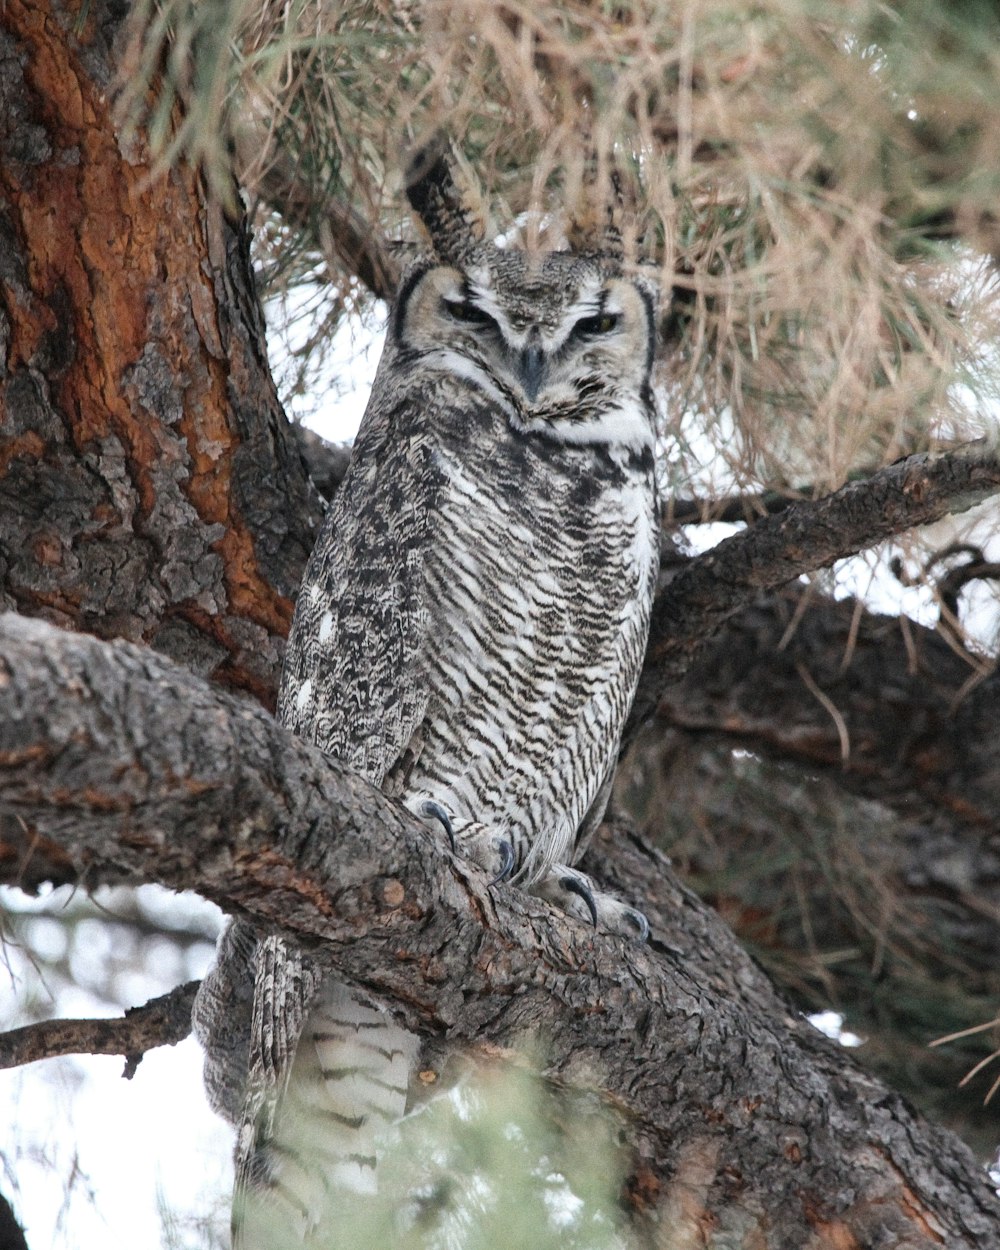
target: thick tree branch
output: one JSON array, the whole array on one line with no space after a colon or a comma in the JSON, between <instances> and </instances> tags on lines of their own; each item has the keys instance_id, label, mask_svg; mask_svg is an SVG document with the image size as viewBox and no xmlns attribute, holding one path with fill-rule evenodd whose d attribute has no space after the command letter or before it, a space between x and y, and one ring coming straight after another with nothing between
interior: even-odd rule
<instances>
[{"instance_id":1,"label":"thick tree branch","mask_svg":"<svg viewBox=\"0 0 1000 1250\"><path fill-rule=\"evenodd\" d=\"M191 1028L191 1011L198 983L193 980L139 1006L127 1009L123 1017L110 1019L58 1019L39 1022L0 1034L0 1069L20 1066L37 1060L72 1054L121 1055L127 1060L123 1076L130 1080L145 1052L158 1046L175 1044L189 1035Z\"/></svg>"},{"instance_id":2,"label":"thick tree branch","mask_svg":"<svg viewBox=\"0 0 1000 1250\"><path fill-rule=\"evenodd\" d=\"M775 516L765 517L682 567L659 594L654 606L646 661L625 738L629 742L640 725L651 715L666 685L681 678L704 643L724 622L761 592L778 588L801 575L834 563L906 530L973 507L1000 491L1000 459L983 443L973 443L951 452L915 454L815 502L801 502Z\"/></svg>"},{"instance_id":3,"label":"thick tree branch","mask_svg":"<svg viewBox=\"0 0 1000 1250\"><path fill-rule=\"evenodd\" d=\"M759 597L704 647L682 679L665 690L656 711L661 722L686 732L724 735L733 745L830 775L847 790L890 806L906 817L937 825L948 824L976 839L997 832L1000 807L1000 775L995 727L1000 721L1000 691L990 663L916 623L865 612L855 600L833 601L819 595L799 612L800 594Z\"/></svg>"},{"instance_id":4,"label":"thick tree branch","mask_svg":"<svg viewBox=\"0 0 1000 1250\"><path fill-rule=\"evenodd\" d=\"M647 659L626 734L626 746L654 709L667 684L678 681L724 622L752 602L758 594L915 525L973 506L1000 489L1000 461L976 443L952 453L916 455L816 502L799 502L778 516L765 517L746 530L682 565L664 585L656 600ZM44 880L71 881L75 872L58 846L38 847L33 857L19 868L26 887ZM321 455L317 463L332 470L331 484L344 469L345 457L341 452L331 460ZM0 836L0 861L10 873L14 854L12 845ZM272 692L276 674L258 662L258 672Z\"/></svg>"},{"instance_id":5,"label":"thick tree branch","mask_svg":"<svg viewBox=\"0 0 1000 1250\"><path fill-rule=\"evenodd\" d=\"M426 1036L509 1048L526 1032L548 1038L547 1072L558 1079L598 1086L610 1095L638 1152L642 1193L668 1202L695 1165L702 1180L698 1198L685 1200L692 1230L736 1209L761 1246L786 1249L876 1245L980 1247L1000 1237L1000 1206L968 1151L949 1133L922 1123L905 1104L792 1014L712 912L676 885L661 858L623 835L599 848L612 885L627 890L652 918L655 939L647 950L599 935L513 888L489 889L482 874L447 854L440 837L363 782L279 728L261 709L219 692L148 650L63 633L41 624L5 617L0 624L0 815L7 837L48 839L66 848L84 873L99 876L107 865L129 877L189 888L299 937L349 976L392 1001L407 1022ZM769 1212L783 1210L781 1240L768 1240Z\"/></svg>"}]
</instances>

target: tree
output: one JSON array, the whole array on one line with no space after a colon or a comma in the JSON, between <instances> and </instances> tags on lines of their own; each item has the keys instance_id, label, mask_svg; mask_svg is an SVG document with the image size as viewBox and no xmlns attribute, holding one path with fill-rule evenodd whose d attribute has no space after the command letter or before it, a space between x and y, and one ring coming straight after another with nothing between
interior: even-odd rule
<instances>
[{"instance_id":1,"label":"tree","mask_svg":"<svg viewBox=\"0 0 1000 1250\"><path fill-rule=\"evenodd\" d=\"M422 6L266 7L217 2L127 14L98 0L82 10L10 0L3 11L3 442L0 457L0 583L9 615L0 624L0 853L6 881L165 882L282 928L394 1001L428 1041L428 1072L460 1041L474 1054L507 1055L527 1029L545 1033L544 1075L552 1085L601 1090L629 1147L622 1198L638 1237L656 1244L982 1246L1000 1238L1000 1208L971 1152L803 1022L714 914L622 817L607 827L585 869L648 912L654 931L648 952L622 948L510 890L494 890L394 805L275 726L268 715L296 587L323 505L305 469L334 490L343 462L287 424L268 367L247 222L257 220L263 269L290 284L324 263L338 303L386 293L395 274L391 128L424 131L446 119L477 175L527 232L546 225L528 209L562 204L593 213L615 183L673 291L664 316L665 391L683 452L668 472L689 489L700 459L737 499L674 500L667 525L720 515L747 519L740 531L699 557L670 546L632 729L657 716L622 772L649 825L710 826L713 857L751 845L754 886L707 881L712 896L801 1003L864 987L877 1012L880 980L901 1000L898 1031L912 1040L988 1021L996 1007L994 756L992 653L963 637L956 609L961 589L996 572L982 549L939 578L940 630L882 616L793 579L990 499L1000 488L1000 465L990 444L945 439L991 385L996 181L992 15L969 8L859 6L833 22L774 4L737 23L726 5L692 4L681 17L648 8ZM828 951L859 935L878 958L831 965ZM151 1044L134 1019L109 1043L131 1057ZM878 862L849 874L865 847L850 826L878 831ZM254 200L246 213L233 189L229 154ZM7 1041L38 1054L44 1030ZM787 877L770 871L780 833ZM705 843L683 855L704 874ZM810 907L788 912L795 888Z\"/></svg>"}]
</instances>

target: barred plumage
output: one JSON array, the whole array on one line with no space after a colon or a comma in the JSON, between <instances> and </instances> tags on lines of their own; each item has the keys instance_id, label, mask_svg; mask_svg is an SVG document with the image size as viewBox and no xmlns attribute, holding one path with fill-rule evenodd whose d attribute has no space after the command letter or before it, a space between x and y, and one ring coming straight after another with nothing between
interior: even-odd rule
<instances>
[{"instance_id":1,"label":"barred plumage","mask_svg":"<svg viewBox=\"0 0 1000 1250\"><path fill-rule=\"evenodd\" d=\"M651 292L608 257L501 250L473 241L411 265L394 306L387 342L348 472L309 562L289 642L278 710L282 721L419 812L428 799L443 809L461 849L492 870L511 865L518 883L614 930L642 935L641 915L592 889L571 866L597 818L641 665L656 574L658 552L650 384L655 312ZM247 1047L250 1075L238 1149L238 1187L267 1194L307 1239L331 1187L372 1183L379 1127L402 1114L417 1043L359 990L321 981L306 958L271 936L241 958L257 963L257 989ZM257 1250L273 1243L246 1221L236 1243ZM202 1009L202 1032L212 1045L211 1002ZM327 1130L302 1136L311 1109Z\"/></svg>"}]
</instances>

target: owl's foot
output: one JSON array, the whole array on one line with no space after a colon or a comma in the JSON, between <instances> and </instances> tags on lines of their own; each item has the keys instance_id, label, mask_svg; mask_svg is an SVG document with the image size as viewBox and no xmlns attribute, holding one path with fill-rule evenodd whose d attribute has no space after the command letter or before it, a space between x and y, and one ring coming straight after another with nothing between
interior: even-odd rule
<instances>
[{"instance_id":1,"label":"owl's foot","mask_svg":"<svg viewBox=\"0 0 1000 1250\"><path fill-rule=\"evenodd\" d=\"M490 886L510 879L518 863L513 843L490 826L471 820L455 818L435 799L417 797L406 802L407 806L426 823L437 822L444 828L453 853L461 853L490 875Z\"/></svg>"},{"instance_id":2,"label":"owl's foot","mask_svg":"<svg viewBox=\"0 0 1000 1250\"><path fill-rule=\"evenodd\" d=\"M518 860L511 840L492 827L472 820L453 820L456 839L462 853L490 875L490 885L506 881L514 871Z\"/></svg>"},{"instance_id":3,"label":"owl's foot","mask_svg":"<svg viewBox=\"0 0 1000 1250\"><path fill-rule=\"evenodd\" d=\"M589 878L578 870L562 865L554 865L531 888L531 893L545 899L576 918L590 922L597 928L645 943L649 935L649 925L645 916L637 910L626 905L611 895L595 890Z\"/></svg>"}]
</instances>

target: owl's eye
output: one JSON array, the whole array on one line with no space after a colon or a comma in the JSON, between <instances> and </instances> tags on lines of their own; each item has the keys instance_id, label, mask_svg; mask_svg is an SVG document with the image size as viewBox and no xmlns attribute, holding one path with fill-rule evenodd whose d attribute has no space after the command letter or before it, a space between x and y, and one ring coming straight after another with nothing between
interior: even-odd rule
<instances>
[{"instance_id":1,"label":"owl's eye","mask_svg":"<svg viewBox=\"0 0 1000 1250\"><path fill-rule=\"evenodd\" d=\"M459 300L452 300L445 298L444 303L445 309L455 319L467 324L475 324L485 326L494 326L495 322L493 318L473 303Z\"/></svg>"},{"instance_id":2,"label":"owl's eye","mask_svg":"<svg viewBox=\"0 0 1000 1250\"><path fill-rule=\"evenodd\" d=\"M619 314L603 313L595 316L582 319L576 322L573 328L573 334L578 335L589 336L606 334L614 330L620 322L621 318Z\"/></svg>"}]
</instances>

